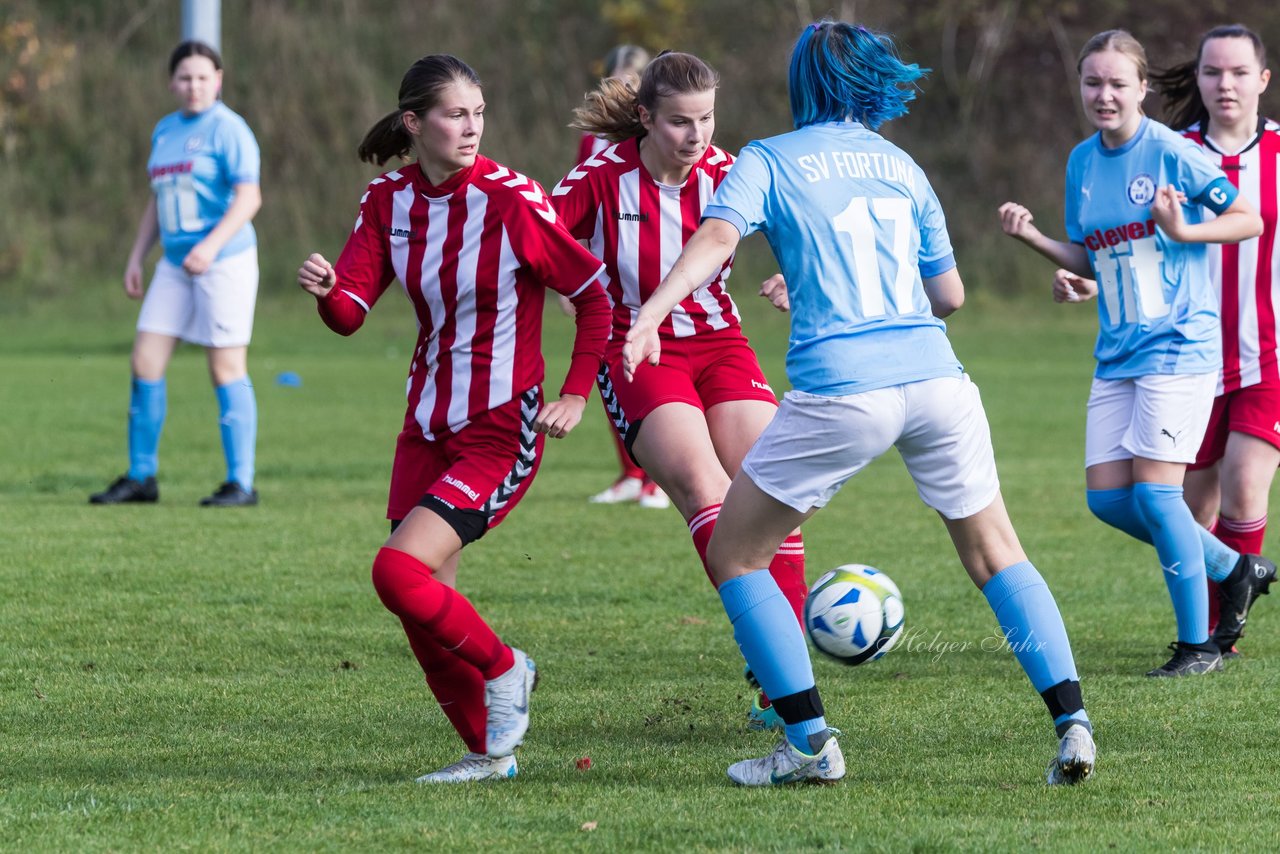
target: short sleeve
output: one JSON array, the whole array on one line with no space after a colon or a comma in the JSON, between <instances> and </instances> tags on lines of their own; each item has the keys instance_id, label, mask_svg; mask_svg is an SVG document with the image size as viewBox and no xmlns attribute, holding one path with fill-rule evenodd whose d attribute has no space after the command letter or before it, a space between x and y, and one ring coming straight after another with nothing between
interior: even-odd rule
<instances>
[{"instance_id":1,"label":"short sleeve","mask_svg":"<svg viewBox=\"0 0 1280 854\"><path fill-rule=\"evenodd\" d=\"M222 157L226 176L229 184L260 184L260 149L252 132L246 123L237 116L237 120L226 122L222 127L223 145Z\"/></svg>"},{"instance_id":2,"label":"short sleeve","mask_svg":"<svg viewBox=\"0 0 1280 854\"><path fill-rule=\"evenodd\" d=\"M712 218L725 220L734 225L743 237L765 227L768 220L768 200L773 186L773 176L763 148L756 142L752 142L741 152L728 175L724 178L709 204L703 211L703 219Z\"/></svg>"},{"instance_id":3,"label":"short sleeve","mask_svg":"<svg viewBox=\"0 0 1280 854\"><path fill-rule=\"evenodd\" d=\"M1228 208L1238 195L1238 190L1233 186L1219 167L1213 163L1199 146L1188 140L1178 140L1182 144L1175 147L1172 153L1176 158L1177 184L1190 202L1205 206L1219 215Z\"/></svg>"},{"instance_id":4,"label":"short sleeve","mask_svg":"<svg viewBox=\"0 0 1280 854\"><path fill-rule=\"evenodd\" d=\"M602 262L583 247L565 227L555 207L545 199L541 202L528 201L524 194L508 196L512 207L508 224L512 232L512 248L518 257L545 286L567 296L574 296L595 280L604 269Z\"/></svg>"},{"instance_id":5,"label":"short sleeve","mask_svg":"<svg viewBox=\"0 0 1280 854\"><path fill-rule=\"evenodd\" d=\"M947 228L944 213L934 190L924 177L923 172L919 172L918 177L925 181L926 192L921 202L919 217L920 247L919 254L919 267L922 278L928 278L939 275L955 266L954 252Z\"/></svg>"}]
</instances>

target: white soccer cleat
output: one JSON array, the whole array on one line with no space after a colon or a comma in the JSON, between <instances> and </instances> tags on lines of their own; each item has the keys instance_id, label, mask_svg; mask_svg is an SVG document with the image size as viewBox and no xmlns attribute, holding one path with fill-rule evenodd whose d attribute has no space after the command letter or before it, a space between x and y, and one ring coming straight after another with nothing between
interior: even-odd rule
<instances>
[{"instance_id":1,"label":"white soccer cleat","mask_svg":"<svg viewBox=\"0 0 1280 854\"><path fill-rule=\"evenodd\" d=\"M514 755L496 758L476 753L467 753L462 759L437 771L416 778L415 782L422 784L449 783L461 783L481 781L513 779L517 774L517 765Z\"/></svg>"},{"instance_id":2,"label":"white soccer cleat","mask_svg":"<svg viewBox=\"0 0 1280 854\"><path fill-rule=\"evenodd\" d=\"M652 481L647 481L642 486L638 499L639 506L648 509L665 509L671 506L671 500L658 484Z\"/></svg>"},{"instance_id":3,"label":"white soccer cleat","mask_svg":"<svg viewBox=\"0 0 1280 854\"><path fill-rule=\"evenodd\" d=\"M1049 785L1072 785L1083 781L1092 775L1096 762L1096 746L1088 729L1081 724L1073 724L1062 737L1057 755L1047 767L1046 780Z\"/></svg>"},{"instance_id":4,"label":"white soccer cleat","mask_svg":"<svg viewBox=\"0 0 1280 854\"><path fill-rule=\"evenodd\" d=\"M510 756L521 743L529 725L529 697L536 686L537 674L535 663L522 651L512 648L515 663L509 671L485 683L485 703L487 710L486 751L488 756L494 758Z\"/></svg>"},{"instance_id":5,"label":"white soccer cleat","mask_svg":"<svg viewBox=\"0 0 1280 854\"><path fill-rule=\"evenodd\" d=\"M810 756L799 751L784 738L770 754L762 758L738 762L728 767L728 775L733 782L745 786L765 786L782 785L806 782L829 783L837 781L845 776L845 762L834 735L827 739L820 751L815 755Z\"/></svg>"},{"instance_id":6,"label":"white soccer cleat","mask_svg":"<svg viewBox=\"0 0 1280 854\"><path fill-rule=\"evenodd\" d=\"M589 502L595 504L614 504L634 501L640 498L644 483L643 479L634 477L622 477L606 489L590 498Z\"/></svg>"}]
</instances>

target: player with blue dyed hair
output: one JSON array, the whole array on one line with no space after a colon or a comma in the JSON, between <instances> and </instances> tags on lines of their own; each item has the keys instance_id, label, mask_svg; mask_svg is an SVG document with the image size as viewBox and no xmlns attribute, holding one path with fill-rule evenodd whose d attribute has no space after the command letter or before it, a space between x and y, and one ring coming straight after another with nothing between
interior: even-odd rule
<instances>
[{"instance_id":1,"label":"player with blue dyed hair","mask_svg":"<svg viewBox=\"0 0 1280 854\"><path fill-rule=\"evenodd\" d=\"M166 368L180 339L204 346L220 412L219 421L227 470L226 480L200 505L222 507L256 505L259 497L254 485L257 424L256 396L247 371L247 349L251 338L259 274L256 233L250 222L261 206L259 147L247 123L221 101L222 61L217 51L202 42L185 41L172 52L169 63L170 87L180 108L157 122L147 165L153 196L141 216L123 280L127 296L142 300L131 358L132 383L128 420L128 471L104 490L89 497L92 504L150 503L157 501L158 446L167 408ZM158 241L164 250L144 299L143 266L147 255Z\"/></svg>"},{"instance_id":2,"label":"player with blue dyed hair","mask_svg":"<svg viewBox=\"0 0 1280 854\"><path fill-rule=\"evenodd\" d=\"M1218 299L1209 268L1207 243L1235 243L1262 233L1263 221L1236 187L1196 144L1143 115L1141 104L1148 87L1147 61L1142 45L1123 29L1097 33L1082 49L1078 62L1082 108L1098 132L1077 145L1068 158L1065 201L1066 243L1041 234L1026 207L1009 201L999 208L1003 230L1062 267L1055 283L1055 300L1074 303L1097 296L1100 322L1095 351L1097 366L1087 408L1085 458L1088 507L1099 519L1132 537L1154 545L1175 613L1177 636L1169 661L1146 674L1157 678L1197 675L1223 669L1221 650L1210 636L1206 575L1221 584L1225 597L1243 606L1226 616L1237 637L1252 603L1275 576L1275 565L1259 556L1240 555L1197 524L1183 497L1184 470L1195 460L1210 418L1222 359Z\"/></svg>"},{"instance_id":3,"label":"player with blue dyed hair","mask_svg":"<svg viewBox=\"0 0 1280 854\"><path fill-rule=\"evenodd\" d=\"M660 287L643 306L628 335L624 359L628 371L660 357L658 326L664 316L727 258L743 237L757 230L766 235L785 277L792 318L787 370L793 387L734 478L709 547L709 563L743 655L785 723L785 737L770 755L730 765L729 776L737 784L757 786L841 779L846 769L834 733L826 724L803 634L766 566L784 537L830 500L844 482L891 447L897 447L925 503L941 515L964 567L990 603L1011 648L1048 707L1061 742L1046 774L1049 784L1080 782L1093 771L1095 749L1067 634L1051 592L1022 549L1001 499L989 429L978 391L957 362L940 319L960 307L965 296L940 205L925 174L906 153L873 131L883 122L904 113L922 69L899 60L890 37L826 19L806 28L795 45L790 70L791 103L797 131L749 143L703 215L705 219Z\"/></svg>"}]
</instances>

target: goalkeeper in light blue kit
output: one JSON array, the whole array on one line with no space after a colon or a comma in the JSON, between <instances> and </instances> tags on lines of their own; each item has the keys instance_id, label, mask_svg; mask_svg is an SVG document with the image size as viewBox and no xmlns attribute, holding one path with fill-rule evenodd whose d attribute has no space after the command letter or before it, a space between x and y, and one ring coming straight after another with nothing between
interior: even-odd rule
<instances>
[{"instance_id":1,"label":"goalkeeper in light blue kit","mask_svg":"<svg viewBox=\"0 0 1280 854\"><path fill-rule=\"evenodd\" d=\"M770 755L733 764L727 771L735 783L754 786L839 780L845 764L815 686L806 641L777 585L764 569L786 535L829 501L843 483L891 447L897 447L922 499L942 516L963 565L988 600L1016 657L1048 707L1060 742L1046 775L1049 784L1076 783L1092 774L1096 753L1067 634L1051 592L1022 549L1002 502L987 421L977 388L962 371L939 319L961 306L964 294L940 206L925 175L909 156L873 131L885 121L904 114L923 70L898 58L892 39L846 23L823 21L805 28L794 48L788 77L795 132L748 144L705 212L703 222L658 290L646 302L626 339L626 369L661 358L657 328L663 317L728 257L743 236L759 230L767 237L784 275L792 317L787 369L793 388L745 460L725 499L707 557L743 655L786 725L784 738Z\"/></svg>"}]
</instances>

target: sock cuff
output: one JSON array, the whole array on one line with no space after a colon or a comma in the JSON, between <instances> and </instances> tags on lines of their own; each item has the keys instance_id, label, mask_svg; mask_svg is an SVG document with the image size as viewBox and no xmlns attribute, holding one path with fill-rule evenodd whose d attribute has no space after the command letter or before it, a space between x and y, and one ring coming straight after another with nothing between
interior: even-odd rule
<instances>
[{"instance_id":1,"label":"sock cuff","mask_svg":"<svg viewBox=\"0 0 1280 854\"><path fill-rule=\"evenodd\" d=\"M688 520L687 525L690 531L691 535L696 533L700 528L709 523L714 523L718 516L722 505L718 503L703 508L699 510Z\"/></svg>"},{"instance_id":2,"label":"sock cuff","mask_svg":"<svg viewBox=\"0 0 1280 854\"><path fill-rule=\"evenodd\" d=\"M1086 489L1086 496L1090 498L1111 499L1124 499L1131 495L1133 490L1133 485L1129 486L1109 489Z\"/></svg>"},{"instance_id":3,"label":"sock cuff","mask_svg":"<svg viewBox=\"0 0 1280 854\"><path fill-rule=\"evenodd\" d=\"M147 380L137 377L132 377L132 388L146 391L163 390L166 385L166 379L163 377L157 380Z\"/></svg>"},{"instance_id":4,"label":"sock cuff","mask_svg":"<svg viewBox=\"0 0 1280 854\"><path fill-rule=\"evenodd\" d=\"M1165 498L1172 497L1176 497L1180 499L1183 495L1183 487L1179 485L1145 482L1137 482L1132 486L1135 496L1139 496L1146 494Z\"/></svg>"},{"instance_id":5,"label":"sock cuff","mask_svg":"<svg viewBox=\"0 0 1280 854\"><path fill-rule=\"evenodd\" d=\"M983 587L982 591L993 611L998 612L1001 606L1015 595L1029 588L1037 586L1047 586L1042 576L1030 561L1023 561L1009 566L994 575Z\"/></svg>"},{"instance_id":6,"label":"sock cuff","mask_svg":"<svg viewBox=\"0 0 1280 854\"><path fill-rule=\"evenodd\" d=\"M774 596L782 597L781 590L770 573L762 569L729 580L721 584L718 591L727 614L731 622L735 622L744 614L763 602Z\"/></svg>"},{"instance_id":7,"label":"sock cuff","mask_svg":"<svg viewBox=\"0 0 1280 854\"><path fill-rule=\"evenodd\" d=\"M247 373L246 375L218 386L215 387L218 389L230 389L242 386L252 388L252 383L249 375Z\"/></svg>"},{"instance_id":8,"label":"sock cuff","mask_svg":"<svg viewBox=\"0 0 1280 854\"><path fill-rule=\"evenodd\" d=\"M1230 519L1220 516L1217 521L1217 527L1224 531L1240 534L1254 533L1265 528L1268 520L1266 515L1252 520L1244 520Z\"/></svg>"}]
</instances>

